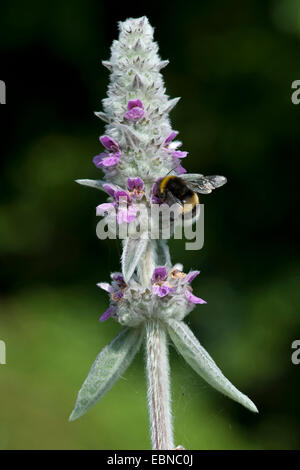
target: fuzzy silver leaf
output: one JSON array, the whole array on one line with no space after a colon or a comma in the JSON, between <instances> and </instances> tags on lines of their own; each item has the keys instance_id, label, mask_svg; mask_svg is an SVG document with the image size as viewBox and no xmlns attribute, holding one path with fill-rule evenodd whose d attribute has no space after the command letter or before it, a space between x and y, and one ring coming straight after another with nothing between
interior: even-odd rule
<instances>
[{"instance_id":1,"label":"fuzzy silver leaf","mask_svg":"<svg viewBox=\"0 0 300 470\"><path fill-rule=\"evenodd\" d=\"M152 243L156 243L156 264L160 266L166 266L171 269L171 261L169 248L167 243L166 240L162 239L157 239L159 240L152 241Z\"/></svg>"},{"instance_id":2,"label":"fuzzy silver leaf","mask_svg":"<svg viewBox=\"0 0 300 470\"><path fill-rule=\"evenodd\" d=\"M171 319L167 321L169 334L179 352L190 366L204 379L213 387L225 395L241 404L253 412L258 412L258 411L255 405L247 396L242 393L226 378L213 360L207 352L201 345L188 326L183 322Z\"/></svg>"},{"instance_id":3,"label":"fuzzy silver leaf","mask_svg":"<svg viewBox=\"0 0 300 470\"><path fill-rule=\"evenodd\" d=\"M122 256L122 271L124 279L126 283L130 280L139 262L147 247L149 240L145 238L138 238L136 239L128 237L126 240L124 240Z\"/></svg>"},{"instance_id":4,"label":"fuzzy silver leaf","mask_svg":"<svg viewBox=\"0 0 300 470\"><path fill-rule=\"evenodd\" d=\"M83 415L103 397L112 387L129 366L139 349L144 335L144 328L124 328L100 353L93 364L89 373L78 394L75 406L68 420L73 421Z\"/></svg>"},{"instance_id":5,"label":"fuzzy silver leaf","mask_svg":"<svg viewBox=\"0 0 300 470\"><path fill-rule=\"evenodd\" d=\"M101 180L85 179L78 179L74 181L81 185L82 185L98 189L103 191L106 192L104 188L103 187L104 184L107 184L107 182Z\"/></svg>"}]
</instances>

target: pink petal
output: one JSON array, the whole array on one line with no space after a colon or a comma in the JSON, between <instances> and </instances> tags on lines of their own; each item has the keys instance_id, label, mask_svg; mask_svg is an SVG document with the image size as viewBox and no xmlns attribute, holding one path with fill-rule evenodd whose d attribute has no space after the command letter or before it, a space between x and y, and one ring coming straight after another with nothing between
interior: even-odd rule
<instances>
[{"instance_id":1,"label":"pink petal","mask_svg":"<svg viewBox=\"0 0 300 470\"><path fill-rule=\"evenodd\" d=\"M175 290L171 287L166 283L165 283L161 285L157 284L153 285L152 290L153 294L157 295L160 297L164 297Z\"/></svg>"},{"instance_id":2,"label":"pink petal","mask_svg":"<svg viewBox=\"0 0 300 470\"><path fill-rule=\"evenodd\" d=\"M193 303L196 304L206 304L207 302L200 298L193 295L191 291L188 289L186 289L185 292L185 294L188 300Z\"/></svg>"},{"instance_id":3,"label":"pink petal","mask_svg":"<svg viewBox=\"0 0 300 470\"><path fill-rule=\"evenodd\" d=\"M100 137L100 142L101 142L103 146L109 150L114 152L119 151L119 147L118 145L113 139L106 135Z\"/></svg>"},{"instance_id":4,"label":"pink petal","mask_svg":"<svg viewBox=\"0 0 300 470\"><path fill-rule=\"evenodd\" d=\"M129 223L135 220L137 212L137 207L134 205L130 205L127 207L123 207L119 206L117 216L117 220L118 224L125 222Z\"/></svg>"},{"instance_id":5,"label":"pink petal","mask_svg":"<svg viewBox=\"0 0 300 470\"><path fill-rule=\"evenodd\" d=\"M100 318L100 322L101 320L102 322L106 320L111 317L116 310L116 306L110 306L102 315Z\"/></svg>"},{"instance_id":6,"label":"pink petal","mask_svg":"<svg viewBox=\"0 0 300 470\"><path fill-rule=\"evenodd\" d=\"M102 283L97 283L97 286L102 289L109 293L113 292L113 290L112 286L108 283L100 282Z\"/></svg>"},{"instance_id":7,"label":"pink petal","mask_svg":"<svg viewBox=\"0 0 300 470\"><path fill-rule=\"evenodd\" d=\"M114 186L109 184L105 184L104 183L103 188L110 196L114 197L115 195L116 190Z\"/></svg>"},{"instance_id":8,"label":"pink petal","mask_svg":"<svg viewBox=\"0 0 300 470\"><path fill-rule=\"evenodd\" d=\"M113 166L117 164L119 160L119 157L117 155L113 155L106 158L103 158L101 164L98 165L101 167L109 167Z\"/></svg>"},{"instance_id":9,"label":"pink petal","mask_svg":"<svg viewBox=\"0 0 300 470\"><path fill-rule=\"evenodd\" d=\"M176 172L178 175L186 173L188 171L184 168L183 168L181 164L176 168Z\"/></svg>"},{"instance_id":10,"label":"pink petal","mask_svg":"<svg viewBox=\"0 0 300 470\"><path fill-rule=\"evenodd\" d=\"M152 282L157 282L161 280L165 280L167 276L167 270L165 266L159 266L157 267L156 267L153 273L152 278Z\"/></svg>"},{"instance_id":11,"label":"pink petal","mask_svg":"<svg viewBox=\"0 0 300 470\"><path fill-rule=\"evenodd\" d=\"M188 154L188 152L186 151L172 151L172 156L175 158L185 158Z\"/></svg>"},{"instance_id":12,"label":"pink petal","mask_svg":"<svg viewBox=\"0 0 300 470\"><path fill-rule=\"evenodd\" d=\"M93 158L93 162L96 167L101 168L103 166L102 163L103 157L104 159L107 155L106 153L102 153L98 155L97 155Z\"/></svg>"},{"instance_id":13,"label":"pink petal","mask_svg":"<svg viewBox=\"0 0 300 470\"><path fill-rule=\"evenodd\" d=\"M145 112L142 108L138 107L135 107L125 113L125 118L132 121L138 120L144 117L145 113Z\"/></svg>"},{"instance_id":14,"label":"pink petal","mask_svg":"<svg viewBox=\"0 0 300 470\"><path fill-rule=\"evenodd\" d=\"M138 107L143 109L143 105L141 100L137 99L138 100L130 100L128 103L128 110L129 110L135 107Z\"/></svg>"},{"instance_id":15,"label":"pink petal","mask_svg":"<svg viewBox=\"0 0 300 470\"><path fill-rule=\"evenodd\" d=\"M165 143L167 144L173 140L178 134L180 132L176 131L172 131L168 137L166 138Z\"/></svg>"},{"instance_id":16,"label":"pink petal","mask_svg":"<svg viewBox=\"0 0 300 470\"><path fill-rule=\"evenodd\" d=\"M114 300L120 300L123 296L123 292L120 290L115 292L114 293Z\"/></svg>"},{"instance_id":17,"label":"pink petal","mask_svg":"<svg viewBox=\"0 0 300 470\"><path fill-rule=\"evenodd\" d=\"M115 273L111 273L111 277L114 281L118 282L122 282L122 283L124 282L124 278L122 274L123 273L117 272L113 272Z\"/></svg>"},{"instance_id":18,"label":"pink petal","mask_svg":"<svg viewBox=\"0 0 300 470\"><path fill-rule=\"evenodd\" d=\"M123 190L119 190L117 191L116 191L114 196L116 200L122 204L128 205L126 203L131 201L130 195L125 191Z\"/></svg>"},{"instance_id":19,"label":"pink petal","mask_svg":"<svg viewBox=\"0 0 300 470\"><path fill-rule=\"evenodd\" d=\"M130 191L132 191L135 189L139 189L137 190L142 191L144 187L144 185L143 180L139 177L135 177L137 178L128 178L127 182L127 186Z\"/></svg>"},{"instance_id":20,"label":"pink petal","mask_svg":"<svg viewBox=\"0 0 300 470\"><path fill-rule=\"evenodd\" d=\"M122 224L123 222L127 222L127 207L121 208L119 206L117 214L117 222L118 224Z\"/></svg>"},{"instance_id":21,"label":"pink petal","mask_svg":"<svg viewBox=\"0 0 300 470\"><path fill-rule=\"evenodd\" d=\"M192 271L188 273L185 279L186 282L191 283L200 273L200 271Z\"/></svg>"},{"instance_id":22,"label":"pink petal","mask_svg":"<svg viewBox=\"0 0 300 470\"><path fill-rule=\"evenodd\" d=\"M137 205L136 207L133 203L132 205L129 205L127 212L127 222L129 223L136 219L137 209Z\"/></svg>"}]
</instances>

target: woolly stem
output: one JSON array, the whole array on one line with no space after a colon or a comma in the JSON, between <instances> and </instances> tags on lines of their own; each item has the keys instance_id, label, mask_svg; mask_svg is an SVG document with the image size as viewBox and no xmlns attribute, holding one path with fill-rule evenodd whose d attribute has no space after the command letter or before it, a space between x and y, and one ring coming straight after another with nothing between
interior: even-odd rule
<instances>
[{"instance_id":1,"label":"woolly stem","mask_svg":"<svg viewBox=\"0 0 300 470\"><path fill-rule=\"evenodd\" d=\"M153 450L174 450L173 429L172 422L170 384L169 375L169 365L168 354L167 337L165 329L161 323L155 319L146 323L146 366L148 389L147 393L151 433L152 447Z\"/></svg>"},{"instance_id":2,"label":"woolly stem","mask_svg":"<svg viewBox=\"0 0 300 470\"><path fill-rule=\"evenodd\" d=\"M137 270L140 283L142 286L146 287L151 284L151 278L154 271L156 265L155 263L156 253L155 246L152 242L151 239L148 243L147 249L145 251L138 265Z\"/></svg>"}]
</instances>

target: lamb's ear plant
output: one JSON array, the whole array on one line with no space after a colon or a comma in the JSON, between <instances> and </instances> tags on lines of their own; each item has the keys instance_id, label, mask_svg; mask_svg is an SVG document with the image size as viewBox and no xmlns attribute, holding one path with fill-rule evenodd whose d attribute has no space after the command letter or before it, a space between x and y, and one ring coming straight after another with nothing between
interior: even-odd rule
<instances>
[{"instance_id":1,"label":"lamb's ear plant","mask_svg":"<svg viewBox=\"0 0 300 470\"><path fill-rule=\"evenodd\" d=\"M119 322L122 328L118 335L100 352L79 392L70 420L78 419L103 397L126 370L144 341L145 349L148 401L152 446L156 450L170 450L175 448L172 421L168 352L168 341L172 340L177 350L191 367L205 380L216 389L252 411L257 412L255 404L228 380L185 323L184 318L199 304L207 303L193 294L191 283L200 271L183 272L182 264L172 265L167 242L161 238L151 239L148 232L140 222L139 213L147 218L153 204L162 202L157 199L157 187L166 175L183 175L187 180L186 172L181 163L188 153L179 149L181 142L174 140L178 133L171 128L169 114L180 98L170 99L166 94L160 70L169 63L159 58L157 45L153 40L153 30L146 17L136 19L129 19L119 24L120 30L119 40L112 43L110 60L102 63L110 72L110 83L108 89L108 97L103 100L103 111L95 114L106 123L105 134L99 138L104 150L94 158L94 164L104 172L104 178L98 180L80 179L77 183L104 191L110 199L97 207L97 215L103 215L107 224L117 222L118 232L133 225L139 220L139 236L128 230L128 236L124 238L120 272L112 273L110 283L102 282L97 285L108 293L110 300L109 308L101 315L101 322L111 318ZM206 185L206 192L225 183L225 178L218 177Z\"/></svg>"}]
</instances>

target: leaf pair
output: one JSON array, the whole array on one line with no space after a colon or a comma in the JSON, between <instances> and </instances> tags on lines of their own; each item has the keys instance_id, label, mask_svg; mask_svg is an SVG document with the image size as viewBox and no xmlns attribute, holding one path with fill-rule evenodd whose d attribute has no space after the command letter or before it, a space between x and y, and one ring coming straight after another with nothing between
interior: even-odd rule
<instances>
[{"instance_id":1,"label":"leaf pair","mask_svg":"<svg viewBox=\"0 0 300 470\"><path fill-rule=\"evenodd\" d=\"M78 394L77 400L73 411L69 419L72 421L80 417L94 405L111 389L114 384L127 369L140 347L144 336L144 327L138 328L124 328L114 339L109 345L105 347L97 357L89 373ZM254 404L247 396L243 394L227 379L207 352L201 345L188 326L183 322L171 319L166 324L170 336L178 351L195 371L214 388L230 398L236 401L253 412L259 412ZM164 328L163 323L160 327Z\"/></svg>"}]
</instances>

